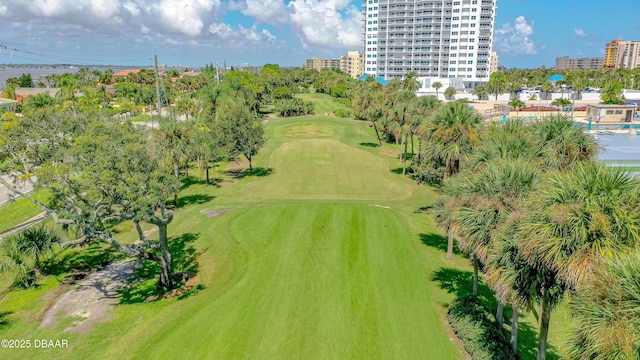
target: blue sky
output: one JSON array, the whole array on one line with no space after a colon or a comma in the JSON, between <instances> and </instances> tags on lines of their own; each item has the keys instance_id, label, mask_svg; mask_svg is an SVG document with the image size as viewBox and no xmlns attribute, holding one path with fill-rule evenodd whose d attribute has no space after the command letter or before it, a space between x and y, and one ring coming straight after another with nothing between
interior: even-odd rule
<instances>
[{"instance_id":1,"label":"blue sky","mask_svg":"<svg viewBox=\"0 0 640 360\"><path fill-rule=\"evenodd\" d=\"M285 66L301 66L306 58L311 56L336 57L361 47L360 20L361 0L31 0L0 0L0 45L18 50L0 49L0 63L56 63L136 65L150 64L155 53L162 64L191 66L226 61L227 65L278 63ZM610 0L604 3L594 0L498 0L495 49L500 53L500 64L509 67L524 67L553 66L557 56L588 57L601 56L606 43L616 38L640 41L640 26L634 19L632 0Z\"/></svg>"}]
</instances>

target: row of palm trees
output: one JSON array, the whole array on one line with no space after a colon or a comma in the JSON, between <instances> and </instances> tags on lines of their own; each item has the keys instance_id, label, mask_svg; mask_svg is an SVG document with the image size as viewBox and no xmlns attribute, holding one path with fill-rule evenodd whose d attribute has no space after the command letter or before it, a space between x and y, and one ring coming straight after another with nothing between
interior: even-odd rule
<instances>
[{"instance_id":1,"label":"row of palm trees","mask_svg":"<svg viewBox=\"0 0 640 360\"><path fill-rule=\"evenodd\" d=\"M460 104L446 104L432 116L437 120L428 122L423 145L446 171L440 197L435 206L435 213L438 224L449 236L448 257L451 257L454 238L460 249L470 257L474 270L474 295L477 291L480 271L489 286L495 291L499 304L496 316L497 322L502 326L504 305L511 302L514 316L511 321L512 347L517 350L518 312L526 310L537 312L539 327L538 360L546 357L548 328L552 309L569 296L571 310L577 323L571 356L577 358L608 358L614 354L620 358L637 356L640 347L638 330L629 325L618 327L620 320L640 315L638 292L629 295L618 285L613 293L607 289L608 282L622 282L640 290L638 273L631 271L637 267L635 249L640 239L640 182L622 170L607 168L594 162L598 149L596 140L563 116L552 116L533 123L512 119L503 124L493 124L485 128L477 117L465 113Z\"/></svg>"}]
</instances>

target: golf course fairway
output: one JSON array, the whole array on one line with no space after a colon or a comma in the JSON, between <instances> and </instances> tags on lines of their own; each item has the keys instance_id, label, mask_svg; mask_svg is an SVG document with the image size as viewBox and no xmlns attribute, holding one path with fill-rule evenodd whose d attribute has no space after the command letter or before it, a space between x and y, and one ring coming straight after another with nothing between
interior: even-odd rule
<instances>
[{"instance_id":1,"label":"golf course fairway","mask_svg":"<svg viewBox=\"0 0 640 360\"><path fill-rule=\"evenodd\" d=\"M187 297L156 302L126 301L111 310L111 317L83 334L65 332L63 325L53 330L38 329L37 323L10 327L8 336L54 337L70 339L69 349L21 349L2 353L2 358L129 359L458 359L465 358L446 323L446 304L454 297L433 281L433 273L445 266L455 266L459 259L447 264L443 251L424 242L424 238L435 238L437 233L430 218L419 210L433 202L433 191L397 173L399 148L392 144L378 146L374 133L367 123L327 116L269 119L266 128L268 142L253 164L263 173L244 177L218 187L197 182L185 188L181 194L183 199L198 199L175 213L175 220L169 227L170 240L182 247L175 261L196 261L202 289ZM202 210L226 210L222 216L207 217Z\"/></svg>"}]
</instances>

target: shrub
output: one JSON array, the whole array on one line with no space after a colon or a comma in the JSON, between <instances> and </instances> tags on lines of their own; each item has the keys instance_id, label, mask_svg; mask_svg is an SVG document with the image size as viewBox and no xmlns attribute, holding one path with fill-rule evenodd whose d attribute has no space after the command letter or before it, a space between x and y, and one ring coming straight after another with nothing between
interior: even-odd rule
<instances>
[{"instance_id":1,"label":"shrub","mask_svg":"<svg viewBox=\"0 0 640 360\"><path fill-rule=\"evenodd\" d=\"M285 117L294 116L309 115L314 113L314 103L310 102L306 102L302 100L297 98L287 99L279 100L275 102L275 109L281 116Z\"/></svg>"},{"instance_id":2,"label":"shrub","mask_svg":"<svg viewBox=\"0 0 640 360\"><path fill-rule=\"evenodd\" d=\"M515 359L516 356L504 336L503 332L496 323L491 320L491 315L485 306L480 302L476 296L470 296L455 299L449 307L448 315L450 323L458 337L463 341L465 348L473 359L492 359L500 360Z\"/></svg>"},{"instance_id":3,"label":"shrub","mask_svg":"<svg viewBox=\"0 0 640 360\"><path fill-rule=\"evenodd\" d=\"M335 111L335 114L337 117L346 118L350 117L352 114L351 110L339 109Z\"/></svg>"}]
</instances>

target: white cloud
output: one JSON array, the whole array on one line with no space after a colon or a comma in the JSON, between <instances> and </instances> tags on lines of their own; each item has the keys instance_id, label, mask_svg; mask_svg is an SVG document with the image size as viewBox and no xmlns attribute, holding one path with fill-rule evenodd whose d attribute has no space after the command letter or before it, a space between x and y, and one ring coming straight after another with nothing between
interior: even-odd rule
<instances>
[{"instance_id":1,"label":"white cloud","mask_svg":"<svg viewBox=\"0 0 640 360\"><path fill-rule=\"evenodd\" d=\"M170 28L178 31L186 35L193 37L200 35L204 27L205 18L212 10L220 6L220 0L163 0L155 7L161 15L164 25Z\"/></svg>"},{"instance_id":2,"label":"white cloud","mask_svg":"<svg viewBox=\"0 0 640 360\"><path fill-rule=\"evenodd\" d=\"M288 22L290 15L289 9L285 4L283 0L246 0L245 7L241 10L244 15L254 18L259 21L274 24L279 24Z\"/></svg>"},{"instance_id":3,"label":"white cloud","mask_svg":"<svg viewBox=\"0 0 640 360\"><path fill-rule=\"evenodd\" d=\"M120 54L144 53L166 49L155 44L170 44L174 53L184 56L189 53L201 56L203 48L218 49L231 48L254 57L279 58L291 61L292 55L300 56L304 55L294 44L285 51L274 51L288 47L278 32L285 30L294 34L305 48L315 50L332 49L347 50L361 47L361 13L352 0L30 0L0 0L0 32L5 45L42 53L57 54L64 50L79 49L65 55L85 58L108 57L126 58ZM236 11L254 20L247 25L226 20L225 14L234 19Z\"/></svg>"},{"instance_id":4,"label":"white cloud","mask_svg":"<svg viewBox=\"0 0 640 360\"><path fill-rule=\"evenodd\" d=\"M317 45L326 47L341 48L347 48L361 46L361 22L362 14L356 7L351 5L349 0L294 0L289 3L289 6L293 12L290 21L295 30L299 33L304 46Z\"/></svg>"},{"instance_id":5,"label":"white cloud","mask_svg":"<svg viewBox=\"0 0 640 360\"><path fill-rule=\"evenodd\" d=\"M578 36L579 37L586 37L588 36L582 28L574 28L574 35Z\"/></svg>"},{"instance_id":6,"label":"white cloud","mask_svg":"<svg viewBox=\"0 0 640 360\"><path fill-rule=\"evenodd\" d=\"M495 36L495 46L499 53L509 55L533 55L537 54L537 47L530 37L534 34L534 21L529 21L523 16L519 16L515 21L513 25L509 23L505 23L502 28L496 29Z\"/></svg>"}]
</instances>

